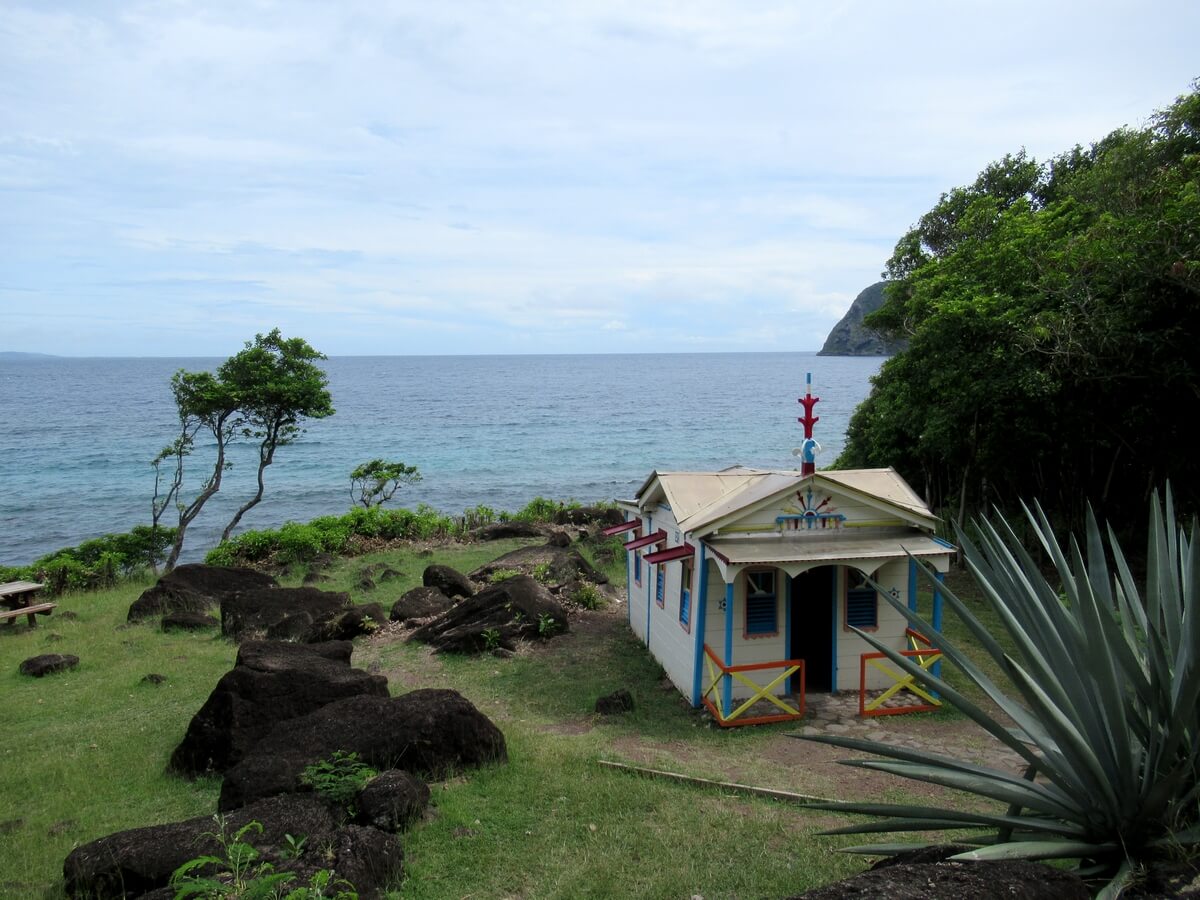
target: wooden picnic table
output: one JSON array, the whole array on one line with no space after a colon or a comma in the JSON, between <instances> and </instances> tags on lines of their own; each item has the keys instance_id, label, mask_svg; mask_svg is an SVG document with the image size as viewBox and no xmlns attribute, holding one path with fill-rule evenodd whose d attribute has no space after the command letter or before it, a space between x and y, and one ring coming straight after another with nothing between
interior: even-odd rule
<instances>
[{"instance_id":1,"label":"wooden picnic table","mask_svg":"<svg viewBox=\"0 0 1200 900\"><path fill-rule=\"evenodd\" d=\"M15 581L0 584L0 620L9 619L10 625L15 625L17 617L26 615L30 627L36 627L36 614L49 614L58 604L48 602L42 603L34 603L37 593L44 586L40 583L27 581Z\"/></svg>"}]
</instances>

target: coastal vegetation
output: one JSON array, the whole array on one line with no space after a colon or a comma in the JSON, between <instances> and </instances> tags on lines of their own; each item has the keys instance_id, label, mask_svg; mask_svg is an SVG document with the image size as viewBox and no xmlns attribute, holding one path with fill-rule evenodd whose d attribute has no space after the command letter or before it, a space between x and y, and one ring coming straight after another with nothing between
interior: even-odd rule
<instances>
[{"instance_id":1,"label":"coastal vegetation","mask_svg":"<svg viewBox=\"0 0 1200 900\"><path fill-rule=\"evenodd\" d=\"M352 502L365 508L380 506L391 499L400 487L420 482L422 478L417 466L410 466L400 461L390 461L377 458L356 467L350 474Z\"/></svg>"},{"instance_id":2,"label":"coastal vegetation","mask_svg":"<svg viewBox=\"0 0 1200 900\"><path fill-rule=\"evenodd\" d=\"M963 523L971 512L995 506L1012 510L1016 497L1036 496L1056 522L1076 533L1084 524L1087 501L1119 529L1138 522L1152 489L1171 479L1182 508L1194 511L1200 480L1200 457L1194 451L1193 423L1200 415L1200 179L1200 90L1194 89L1139 128L1122 128L1086 148L1078 146L1042 164L1020 151L988 166L972 184L949 191L898 243L886 268L886 302L866 323L909 341L908 349L887 361L874 379L872 392L854 413L837 467L893 466L936 507Z\"/></svg>"},{"instance_id":3,"label":"coastal vegetation","mask_svg":"<svg viewBox=\"0 0 1200 900\"><path fill-rule=\"evenodd\" d=\"M265 492L264 471L274 462L277 449L293 442L303 431L302 423L309 418L324 418L334 413L325 374L315 361L326 358L301 338L284 338L277 328L246 343L244 349L220 364L215 373L180 370L171 378L171 388L178 414L179 435L151 461L155 471L155 487L152 502L152 528L157 528L170 509L175 511L177 519L164 569L171 570L180 558L188 528L209 500L221 489L223 475L229 466L227 451L231 442L239 438L258 441L257 491L236 510L221 534L226 541L245 513L260 502ZM185 501L185 466L196 448L196 438L202 435L214 443L210 469L190 499Z\"/></svg>"}]
</instances>

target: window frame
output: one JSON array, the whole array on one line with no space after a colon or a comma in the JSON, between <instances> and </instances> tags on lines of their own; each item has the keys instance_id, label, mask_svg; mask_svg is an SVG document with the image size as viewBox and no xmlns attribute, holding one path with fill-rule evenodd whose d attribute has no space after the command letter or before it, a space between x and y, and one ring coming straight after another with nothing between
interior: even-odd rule
<instances>
[{"instance_id":1,"label":"window frame","mask_svg":"<svg viewBox=\"0 0 1200 900\"><path fill-rule=\"evenodd\" d=\"M778 573L772 568L746 570L745 575L743 613L743 638L749 640L776 637L780 634L779 623ZM751 631L751 605L765 609L765 601L770 598L771 623L773 630ZM771 592L752 590L752 576L770 575L771 579Z\"/></svg>"},{"instance_id":2,"label":"window frame","mask_svg":"<svg viewBox=\"0 0 1200 900\"><path fill-rule=\"evenodd\" d=\"M678 618L679 623L686 633L691 633L692 602L693 559L689 557L681 560L680 588Z\"/></svg>"},{"instance_id":3,"label":"window frame","mask_svg":"<svg viewBox=\"0 0 1200 900\"><path fill-rule=\"evenodd\" d=\"M879 629L879 592L864 583L871 577L855 569L847 568L842 596L843 630L849 632L855 627L864 632L873 632ZM867 603L870 603L871 624L858 624L851 619L861 619Z\"/></svg>"}]
</instances>

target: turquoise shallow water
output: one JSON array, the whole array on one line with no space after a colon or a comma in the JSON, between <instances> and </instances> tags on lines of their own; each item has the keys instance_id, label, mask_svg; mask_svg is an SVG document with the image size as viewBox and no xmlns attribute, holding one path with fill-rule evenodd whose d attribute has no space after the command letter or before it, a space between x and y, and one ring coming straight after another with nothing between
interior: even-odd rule
<instances>
[{"instance_id":1,"label":"turquoise shallow water","mask_svg":"<svg viewBox=\"0 0 1200 900\"><path fill-rule=\"evenodd\" d=\"M281 449L268 473L266 498L244 521L245 527L267 527L349 509L349 472L357 463L379 456L418 465L425 480L399 494L391 505L426 503L451 514L482 502L498 509L517 509L537 495L588 502L630 496L651 470L713 469L735 464L792 468L791 449L800 443L798 398L810 370L818 397L816 436L824 448L817 465L831 463L843 446L848 416L867 394L881 359L818 357L814 353L406 357L341 357L325 362L337 414L312 424L299 443ZM21 565L62 546L148 522L153 480L149 460L173 438L175 419L168 381L175 370L214 368L221 360L150 358L0 360L0 564ZM254 452L243 446L219 493L191 527L188 557L195 558L213 542L234 508L253 492Z\"/></svg>"}]
</instances>

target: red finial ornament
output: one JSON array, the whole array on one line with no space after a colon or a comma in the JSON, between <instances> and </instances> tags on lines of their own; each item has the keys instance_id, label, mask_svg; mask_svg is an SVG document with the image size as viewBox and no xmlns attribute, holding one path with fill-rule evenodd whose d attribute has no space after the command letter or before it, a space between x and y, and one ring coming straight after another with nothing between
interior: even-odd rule
<instances>
[{"instance_id":1,"label":"red finial ornament","mask_svg":"<svg viewBox=\"0 0 1200 900\"><path fill-rule=\"evenodd\" d=\"M801 470L802 476L815 473L815 454L818 446L813 437L813 426L819 421L819 417L813 416L813 408L820 398L812 395L812 372L806 374L806 395L797 399L804 409L804 416L798 418L798 422L803 425L805 438L800 453L802 461Z\"/></svg>"}]
</instances>

